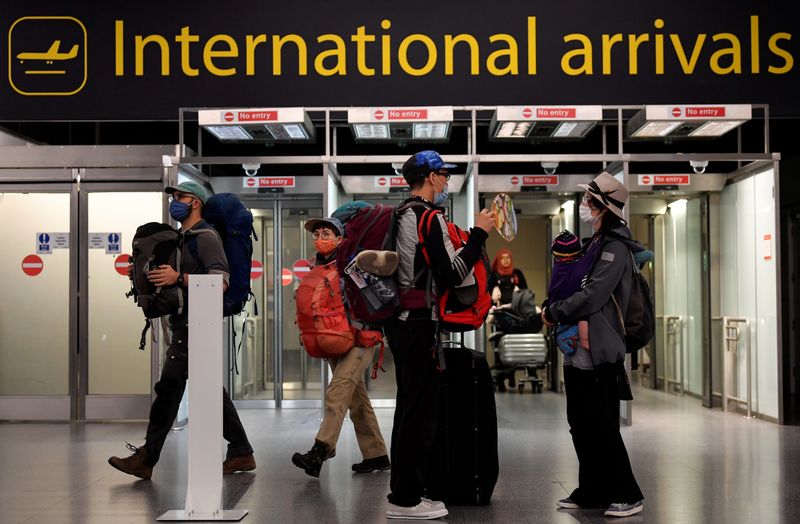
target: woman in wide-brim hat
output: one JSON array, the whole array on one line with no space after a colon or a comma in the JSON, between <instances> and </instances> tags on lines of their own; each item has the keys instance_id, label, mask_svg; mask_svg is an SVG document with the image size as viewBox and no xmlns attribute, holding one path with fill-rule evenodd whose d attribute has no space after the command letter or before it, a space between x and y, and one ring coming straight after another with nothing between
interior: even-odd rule
<instances>
[{"instance_id":1,"label":"woman in wide-brim hat","mask_svg":"<svg viewBox=\"0 0 800 524\"><path fill-rule=\"evenodd\" d=\"M624 517L640 512L643 507L643 495L634 477L627 452L619 431L619 402L631 398L624 365L626 350L623 322L618 311L628 311L633 265L631 250L641 250L632 240L623 211L628 202L628 191L619 180L604 171L590 183L580 186L586 190L580 208L581 220L593 226L594 235L584 247L582 256L594 260L581 290L564 299L547 305L543 310L543 319L549 326L556 323L575 324L588 318L590 350L580 349L564 360L564 377L567 401L567 416L579 464L578 486L569 497L559 500L558 506L568 509L604 507L606 516Z\"/></svg>"}]
</instances>

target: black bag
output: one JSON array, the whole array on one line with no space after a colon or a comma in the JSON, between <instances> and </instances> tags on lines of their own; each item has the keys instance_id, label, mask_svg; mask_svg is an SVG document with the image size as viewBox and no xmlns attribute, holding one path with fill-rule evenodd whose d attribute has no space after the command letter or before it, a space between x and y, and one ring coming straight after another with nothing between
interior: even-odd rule
<instances>
[{"instance_id":1,"label":"black bag","mask_svg":"<svg viewBox=\"0 0 800 524\"><path fill-rule=\"evenodd\" d=\"M446 344L442 349L444 363L444 382L436 436L426 472L425 497L455 505L484 505L489 504L499 473L497 423L493 381L488 364L483 354L461 346L453 347Z\"/></svg>"},{"instance_id":2,"label":"black bag","mask_svg":"<svg viewBox=\"0 0 800 524\"><path fill-rule=\"evenodd\" d=\"M178 243L180 234L177 230L166 224L151 222L138 227L133 239L130 262L133 266L133 270L130 276L132 288L125 296L132 297L139 307L141 307L146 318L146 325L142 333L139 349L144 350L146 333L151 325L150 319L181 312L185 296L178 285L158 287L148 280L147 273L152 269L164 264L177 268Z\"/></svg>"},{"instance_id":3,"label":"black bag","mask_svg":"<svg viewBox=\"0 0 800 524\"><path fill-rule=\"evenodd\" d=\"M626 352L632 353L647 345L655 334L655 315L652 295L647 281L639 270L638 266L634 259L628 310L624 316L624 325L626 336Z\"/></svg>"}]
</instances>

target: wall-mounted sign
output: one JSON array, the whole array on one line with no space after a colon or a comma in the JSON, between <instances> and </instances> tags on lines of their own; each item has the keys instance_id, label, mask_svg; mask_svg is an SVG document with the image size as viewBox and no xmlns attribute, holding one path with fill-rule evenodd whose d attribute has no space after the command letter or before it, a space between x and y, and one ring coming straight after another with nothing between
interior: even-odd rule
<instances>
[{"instance_id":1,"label":"wall-mounted sign","mask_svg":"<svg viewBox=\"0 0 800 524\"><path fill-rule=\"evenodd\" d=\"M242 177L243 188L251 188L255 189L262 188L295 188L295 177L293 176L276 177L268 176L259 176L257 177Z\"/></svg>"},{"instance_id":2,"label":"wall-mounted sign","mask_svg":"<svg viewBox=\"0 0 800 524\"><path fill-rule=\"evenodd\" d=\"M409 186L405 179L401 176L375 176L374 179L374 186L378 188L408 188Z\"/></svg>"},{"instance_id":3,"label":"wall-mounted sign","mask_svg":"<svg viewBox=\"0 0 800 524\"><path fill-rule=\"evenodd\" d=\"M691 175L685 174L687 175L638 175L638 185L643 186L683 186L691 184Z\"/></svg>"},{"instance_id":4,"label":"wall-mounted sign","mask_svg":"<svg viewBox=\"0 0 800 524\"><path fill-rule=\"evenodd\" d=\"M53 249L69 249L69 233L37 232L36 235L36 254L51 254Z\"/></svg>"}]
</instances>

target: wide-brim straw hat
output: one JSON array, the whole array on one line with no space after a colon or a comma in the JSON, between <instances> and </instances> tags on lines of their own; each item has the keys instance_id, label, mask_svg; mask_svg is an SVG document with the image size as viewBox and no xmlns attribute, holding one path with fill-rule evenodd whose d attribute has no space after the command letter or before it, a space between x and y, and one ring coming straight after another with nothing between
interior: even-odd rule
<instances>
[{"instance_id":1,"label":"wide-brim straw hat","mask_svg":"<svg viewBox=\"0 0 800 524\"><path fill-rule=\"evenodd\" d=\"M588 184L577 184L582 188L588 192L595 200L607 208L621 219L625 220L623 213L623 208L627 204L629 195L628 191L622 183L616 178L607 172L603 172Z\"/></svg>"}]
</instances>

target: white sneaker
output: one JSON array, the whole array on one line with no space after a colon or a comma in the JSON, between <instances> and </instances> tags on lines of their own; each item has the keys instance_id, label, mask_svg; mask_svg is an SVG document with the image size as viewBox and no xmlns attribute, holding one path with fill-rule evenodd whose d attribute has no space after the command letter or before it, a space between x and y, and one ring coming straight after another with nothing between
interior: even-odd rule
<instances>
[{"instance_id":1,"label":"white sneaker","mask_svg":"<svg viewBox=\"0 0 800 524\"><path fill-rule=\"evenodd\" d=\"M415 506L409 507L398 506L388 502L386 514L388 519L393 519L429 520L440 518L448 515L448 511L442 502L423 499Z\"/></svg>"},{"instance_id":2,"label":"white sneaker","mask_svg":"<svg viewBox=\"0 0 800 524\"><path fill-rule=\"evenodd\" d=\"M424 501L430 504L435 508L445 508L445 503L441 501L435 501L431 499L423 497L421 497L421 501Z\"/></svg>"}]
</instances>

